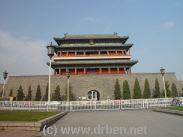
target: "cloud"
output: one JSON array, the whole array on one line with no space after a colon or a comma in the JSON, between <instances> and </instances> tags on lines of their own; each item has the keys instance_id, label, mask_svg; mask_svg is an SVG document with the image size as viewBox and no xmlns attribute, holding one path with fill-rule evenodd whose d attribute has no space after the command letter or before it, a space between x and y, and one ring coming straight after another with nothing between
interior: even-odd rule
<instances>
[{"instance_id":1,"label":"cloud","mask_svg":"<svg viewBox=\"0 0 183 137\"><path fill-rule=\"evenodd\" d=\"M81 22L87 22L94 23L98 23L100 22L96 19L92 17L86 17L82 19L81 18Z\"/></svg>"},{"instance_id":2,"label":"cloud","mask_svg":"<svg viewBox=\"0 0 183 137\"><path fill-rule=\"evenodd\" d=\"M23 37L16 37L6 32L0 31L0 73L6 69L10 74L11 75L19 75L24 74L22 75L36 74L40 74L41 71L43 75L47 71L46 62L47 58L46 51L46 43L40 40L33 40L29 38Z\"/></svg>"},{"instance_id":3,"label":"cloud","mask_svg":"<svg viewBox=\"0 0 183 137\"><path fill-rule=\"evenodd\" d=\"M168 30L173 28L175 26L175 22L171 21L165 21L163 24L163 28Z\"/></svg>"}]
</instances>

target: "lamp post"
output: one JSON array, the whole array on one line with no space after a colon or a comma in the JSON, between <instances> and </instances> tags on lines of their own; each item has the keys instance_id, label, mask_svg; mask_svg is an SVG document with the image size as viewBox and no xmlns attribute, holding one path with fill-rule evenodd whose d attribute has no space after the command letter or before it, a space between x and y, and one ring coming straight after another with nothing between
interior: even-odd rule
<instances>
[{"instance_id":1,"label":"lamp post","mask_svg":"<svg viewBox=\"0 0 183 137\"><path fill-rule=\"evenodd\" d=\"M70 86L70 81L69 80L70 76L70 72L68 71L66 72L67 82L67 102L71 101L70 100L69 95L70 97L69 93L70 95L69 91L70 93L70 88L69 90Z\"/></svg>"},{"instance_id":2,"label":"lamp post","mask_svg":"<svg viewBox=\"0 0 183 137\"><path fill-rule=\"evenodd\" d=\"M164 90L164 94L166 99L167 97L165 84L164 74L165 76L165 69L163 68L161 68L160 71L162 75L163 84Z\"/></svg>"},{"instance_id":3,"label":"lamp post","mask_svg":"<svg viewBox=\"0 0 183 137\"><path fill-rule=\"evenodd\" d=\"M47 45L47 50L49 58L49 79L48 92L48 105L50 102L50 96L51 92L50 94L51 87L50 89L51 77L51 61L54 54L54 47L52 45L52 41L51 43L48 47Z\"/></svg>"},{"instance_id":4,"label":"lamp post","mask_svg":"<svg viewBox=\"0 0 183 137\"><path fill-rule=\"evenodd\" d=\"M2 99L4 97L5 87L5 83L8 76L8 72L5 70L3 73L4 82L3 87Z\"/></svg>"}]
</instances>

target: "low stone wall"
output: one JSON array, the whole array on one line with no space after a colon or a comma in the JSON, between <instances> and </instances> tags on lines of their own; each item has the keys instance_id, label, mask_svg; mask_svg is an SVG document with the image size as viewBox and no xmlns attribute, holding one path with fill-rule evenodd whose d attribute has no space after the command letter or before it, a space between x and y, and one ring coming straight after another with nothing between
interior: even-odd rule
<instances>
[{"instance_id":1,"label":"low stone wall","mask_svg":"<svg viewBox=\"0 0 183 137\"><path fill-rule=\"evenodd\" d=\"M51 125L64 116L69 112L62 112L58 114L47 118L42 120L38 122L40 124L38 125L42 125L40 127L40 131L46 126L47 127Z\"/></svg>"},{"instance_id":2,"label":"low stone wall","mask_svg":"<svg viewBox=\"0 0 183 137\"><path fill-rule=\"evenodd\" d=\"M158 108L160 109L153 109L153 111L158 112L166 113L171 114L182 116L183 116L183 111L173 110L166 109L162 109Z\"/></svg>"},{"instance_id":3,"label":"low stone wall","mask_svg":"<svg viewBox=\"0 0 183 137\"><path fill-rule=\"evenodd\" d=\"M39 121L33 122L12 122L10 121L0 122L0 130L9 130L13 129L28 130L41 131L43 128L44 127L46 126L47 127L49 126L55 122L59 119L67 114L67 112L62 112L58 114L47 118Z\"/></svg>"},{"instance_id":4,"label":"low stone wall","mask_svg":"<svg viewBox=\"0 0 183 137\"><path fill-rule=\"evenodd\" d=\"M162 91L163 87L162 77L160 73L132 73L134 74L118 75L120 74L108 75L71 75L70 79L70 83L72 87L72 91L76 96L81 97L87 97L88 92L91 90L97 90L100 94L100 99L105 99L109 96L110 100L114 98L113 92L116 79L118 79L121 87L122 89L122 84L124 80L127 80L129 84L130 88L131 94L133 94L133 90L135 79L138 78L142 91L143 91L145 79L148 79L150 86L151 91L153 91L155 84L155 79L157 78L159 82ZM12 88L14 96L16 96L18 87L22 85L25 94L27 94L29 85L32 87L33 100L36 92L37 86L38 85L42 86L41 87L42 96L44 95L46 90L46 86L48 82L48 76L44 75L40 76L9 76L7 86L6 84L5 91L7 96ZM61 89L61 95L65 94L65 92L67 85L67 80L66 76L52 76L51 79L51 92L53 93L57 85L59 85ZM166 73L165 76L165 80L169 82L170 86L174 82L177 86L177 88L180 92L181 90L180 86L177 84L177 80L176 77L174 73Z\"/></svg>"}]
</instances>

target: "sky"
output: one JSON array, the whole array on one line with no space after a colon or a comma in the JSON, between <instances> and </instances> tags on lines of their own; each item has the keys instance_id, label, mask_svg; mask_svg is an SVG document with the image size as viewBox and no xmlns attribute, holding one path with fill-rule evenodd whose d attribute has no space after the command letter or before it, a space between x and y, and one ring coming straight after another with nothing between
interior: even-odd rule
<instances>
[{"instance_id":1,"label":"sky","mask_svg":"<svg viewBox=\"0 0 183 137\"><path fill-rule=\"evenodd\" d=\"M122 36L129 36L127 43L132 43L134 44L131 50L131 54L134 60L138 60L140 62L131 69L136 73L159 72L160 67L164 67L167 72L175 72L177 79L183 80L183 65L182 61L183 57L183 0L26 0L0 0L0 76L2 81L2 74L4 70L8 71L10 75L48 75L48 67L46 63L48 60L46 46L52 41L54 42L53 37L63 37L64 33L75 34L111 34L115 32Z\"/></svg>"}]
</instances>

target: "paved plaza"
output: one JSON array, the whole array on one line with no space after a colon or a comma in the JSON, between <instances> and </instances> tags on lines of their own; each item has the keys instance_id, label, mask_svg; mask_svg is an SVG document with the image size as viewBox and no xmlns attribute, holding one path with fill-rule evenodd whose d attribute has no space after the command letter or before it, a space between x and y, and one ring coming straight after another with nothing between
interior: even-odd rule
<instances>
[{"instance_id":1,"label":"paved plaza","mask_svg":"<svg viewBox=\"0 0 183 137\"><path fill-rule=\"evenodd\" d=\"M39 137L39 133L36 131L29 131L15 130L0 130L0 137Z\"/></svg>"},{"instance_id":2,"label":"paved plaza","mask_svg":"<svg viewBox=\"0 0 183 137\"><path fill-rule=\"evenodd\" d=\"M125 136L149 137L153 137L157 136L162 137L183 137L183 117L179 116L162 113L150 111L130 110L132 111L111 111L85 112L74 112L70 113L58 121L48 129L41 133L42 137L46 136L67 137L76 137L74 136L85 137L87 136L92 137L114 137Z\"/></svg>"}]
</instances>

